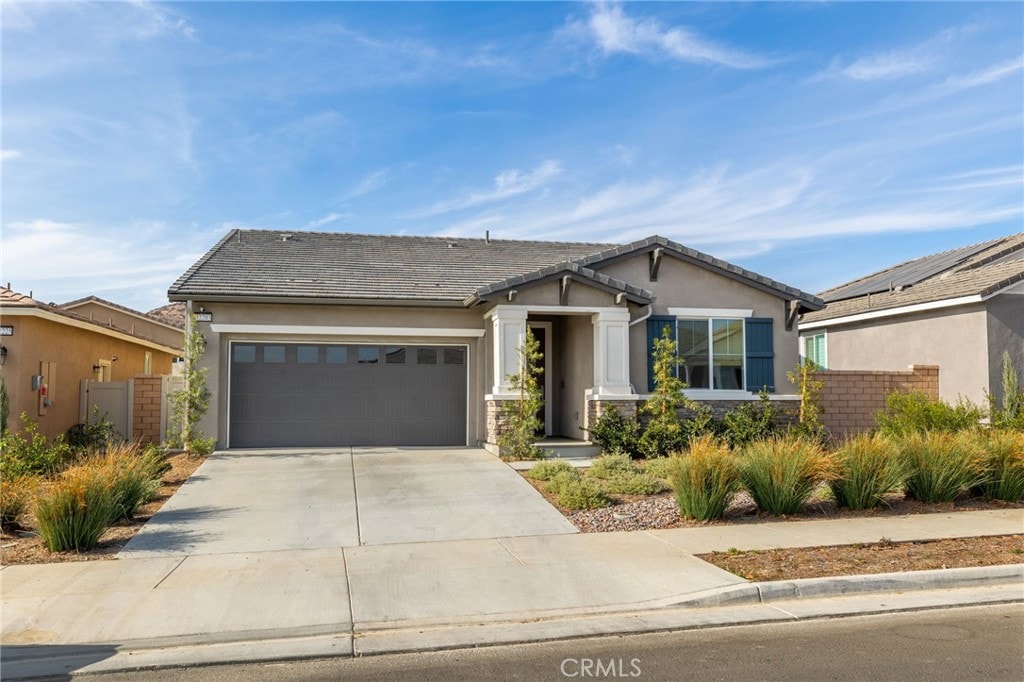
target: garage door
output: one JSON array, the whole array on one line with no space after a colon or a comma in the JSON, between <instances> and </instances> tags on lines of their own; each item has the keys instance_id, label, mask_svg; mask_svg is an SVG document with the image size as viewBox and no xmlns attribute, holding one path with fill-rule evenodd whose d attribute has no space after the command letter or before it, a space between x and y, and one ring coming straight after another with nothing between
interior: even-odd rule
<instances>
[{"instance_id":1,"label":"garage door","mask_svg":"<svg viewBox=\"0 0 1024 682\"><path fill-rule=\"evenodd\" d=\"M466 347L284 344L231 343L230 406L230 448L365 445L466 445L467 355Z\"/></svg>"}]
</instances>

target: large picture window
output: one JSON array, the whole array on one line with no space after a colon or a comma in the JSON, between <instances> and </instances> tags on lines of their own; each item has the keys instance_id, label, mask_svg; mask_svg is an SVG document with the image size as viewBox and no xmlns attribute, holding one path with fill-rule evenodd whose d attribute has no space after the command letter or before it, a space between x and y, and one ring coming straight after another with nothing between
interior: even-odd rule
<instances>
[{"instance_id":1,"label":"large picture window","mask_svg":"<svg viewBox=\"0 0 1024 682\"><path fill-rule=\"evenodd\" d=\"M677 321L677 335L678 353L682 363L679 368L679 375L691 388L717 390L741 390L745 389L744 374L744 324L743 319L709 318L705 319L681 319Z\"/></svg>"}]
</instances>

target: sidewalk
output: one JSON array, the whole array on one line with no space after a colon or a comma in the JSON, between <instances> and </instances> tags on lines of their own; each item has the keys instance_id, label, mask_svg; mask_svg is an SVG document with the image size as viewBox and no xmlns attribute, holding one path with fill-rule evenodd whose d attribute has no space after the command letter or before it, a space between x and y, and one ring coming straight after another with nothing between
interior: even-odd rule
<instances>
[{"instance_id":1,"label":"sidewalk","mask_svg":"<svg viewBox=\"0 0 1024 682\"><path fill-rule=\"evenodd\" d=\"M873 518L765 523L624 533L581 534L172 557L4 567L2 571L4 677L71 654L71 660L84 653L99 666L138 665L142 651L181 656L203 644L202 656L235 655L290 657L409 650L411 637L427 648L505 641L523 641L546 633L561 637L583 636L614 627L647 623L683 623L714 616L708 606L728 605L726 620L746 617L794 618L793 609L780 610L768 602L800 596L945 587L994 585L980 600L1024 600L1020 567L899 574L899 583L881 579L825 579L754 585L692 556L703 552L865 543L1011 534L1024 532L1024 509ZM963 601L970 590L950 590L948 599Z\"/></svg>"}]
</instances>

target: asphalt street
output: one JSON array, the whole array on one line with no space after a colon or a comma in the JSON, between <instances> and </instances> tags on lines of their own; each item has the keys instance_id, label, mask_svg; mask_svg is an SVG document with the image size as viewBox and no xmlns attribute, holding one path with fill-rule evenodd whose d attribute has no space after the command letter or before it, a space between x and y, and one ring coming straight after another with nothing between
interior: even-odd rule
<instances>
[{"instance_id":1,"label":"asphalt street","mask_svg":"<svg viewBox=\"0 0 1024 682\"><path fill-rule=\"evenodd\" d=\"M936 610L791 623L721 628L415 654L332 659L270 664L222 666L89 676L90 680L109 682L177 682L317 680L413 681L430 680L458 681L635 679L644 681L677 680L811 680L902 681L983 680L1019 682L1024 676L1024 604Z\"/></svg>"}]
</instances>

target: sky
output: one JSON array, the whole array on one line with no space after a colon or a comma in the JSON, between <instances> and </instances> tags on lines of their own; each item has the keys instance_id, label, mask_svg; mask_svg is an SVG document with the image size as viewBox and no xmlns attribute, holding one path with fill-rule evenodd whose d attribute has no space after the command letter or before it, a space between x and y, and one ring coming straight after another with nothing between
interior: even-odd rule
<instances>
[{"instance_id":1,"label":"sky","mask_svg":"<svg viewBox=\"0 0 1024 682\"><path fill-rule=\"evenodd\" d=\"M2 179L0 281L47 303L94 295L144 311L164 304L171 283L232 228L476 237L623 242L659 234L812 293L911 258L1024 230L1024 10L1023 3L379 3L24 3L5 1L2 5Z\"/></svg>"}]
</instances>

